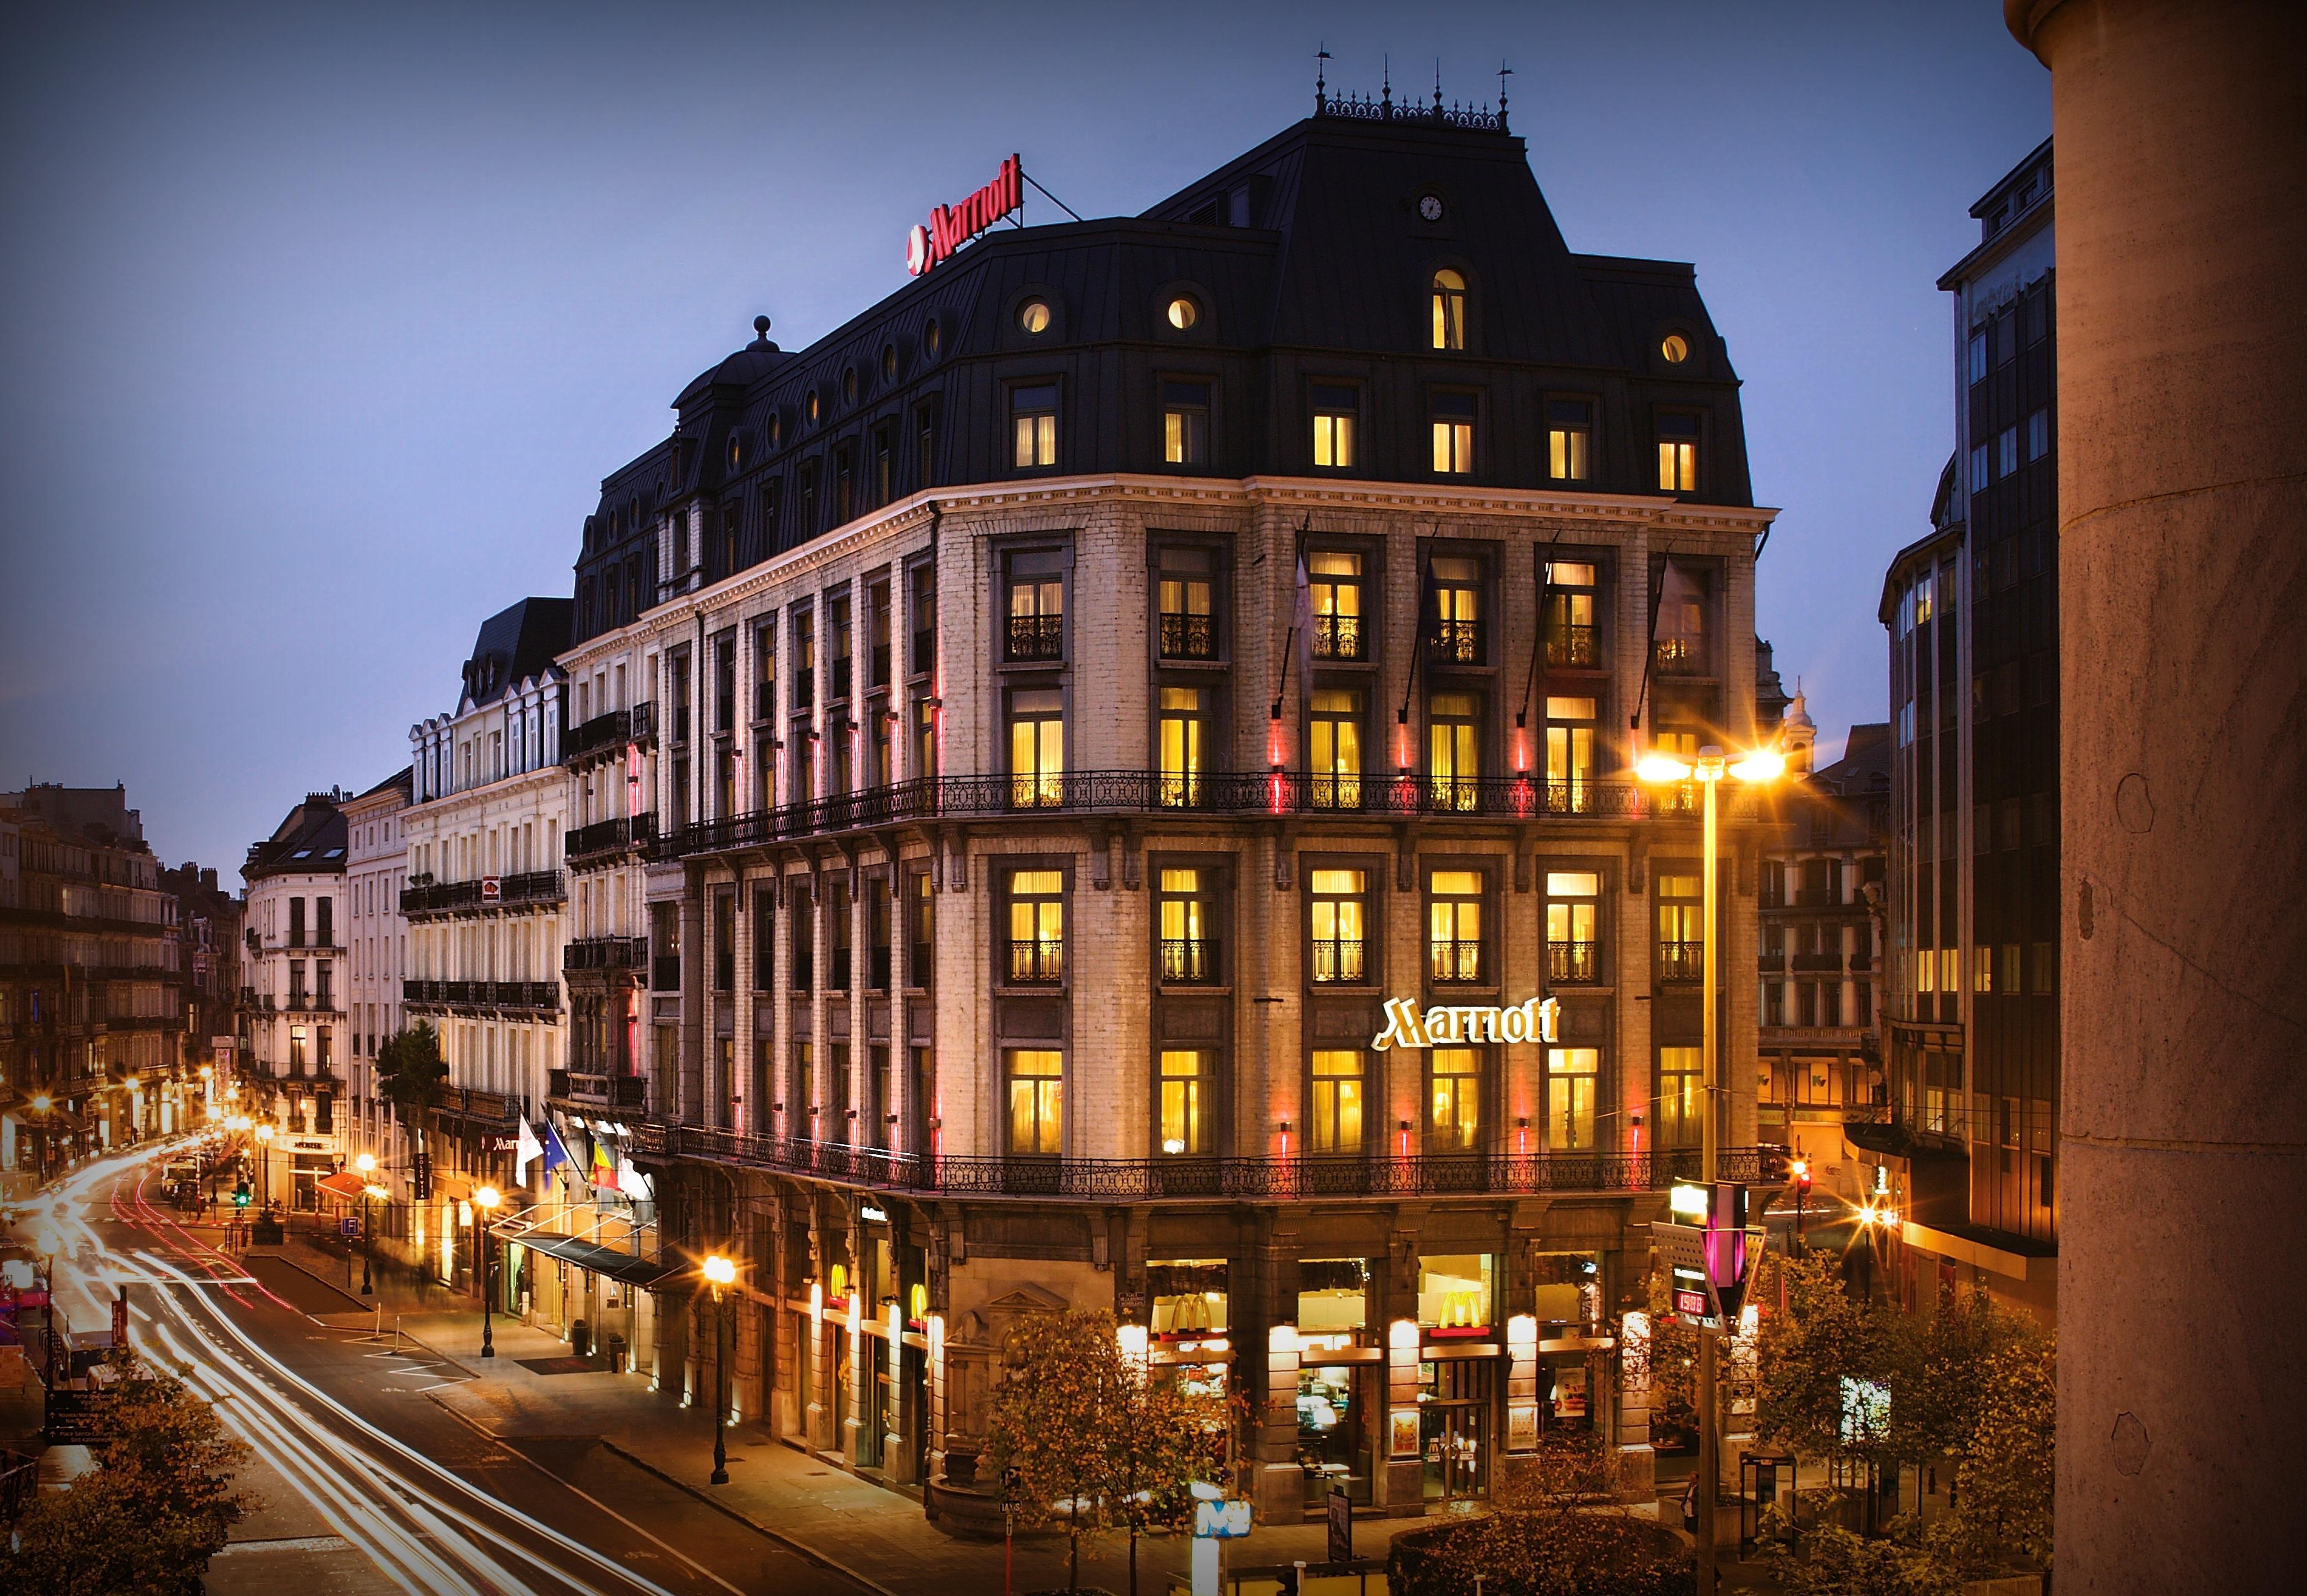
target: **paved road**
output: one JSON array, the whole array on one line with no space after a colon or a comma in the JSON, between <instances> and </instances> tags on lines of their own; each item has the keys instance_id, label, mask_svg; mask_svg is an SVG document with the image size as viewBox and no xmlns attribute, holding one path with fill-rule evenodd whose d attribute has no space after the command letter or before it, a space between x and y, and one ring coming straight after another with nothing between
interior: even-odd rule
<instances>
[{"instance_id":1,"label":"paved road","mask_svg":"<svg viewBox=\"0 0 2307 1596\"><path fill-rule=\"evenodd\" d=\"M66 1239L56 1271L67 1315L81 1327L103 1324L121 1284L130 1291L133 1337L147 1353L177 1366L255 1453L267 1492L287 1487L308 1506L320 1532L249 1541L217 1564L220 1585L262 1568L264 1587L491 1593L505 1596L747 1596L774 1589L782 1596L857 1596L859 1587L604 1451L588 1438L525 1438L511 1446L475 1431L425 1395L471 1377L456 1361L311 1318L307 1306L343 1323L339 1302L305 1276L292 1283L273 1265L221 1255L143 1195L157 1153L105 1161L79 1172L50 1193L47 1213ZM339 1571L310 1583L280 1578L307 1562ZM364 1559L371 1572L367 1583L339 1582Z\"/></svg>"}]
</instances>

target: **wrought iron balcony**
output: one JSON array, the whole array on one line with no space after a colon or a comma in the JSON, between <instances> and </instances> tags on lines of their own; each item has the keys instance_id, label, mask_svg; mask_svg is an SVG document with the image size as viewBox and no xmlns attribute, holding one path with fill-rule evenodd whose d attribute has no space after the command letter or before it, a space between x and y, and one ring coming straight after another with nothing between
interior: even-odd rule
<instances>
[{"instance_id":1,"label":"wrought iron balcony","mask_svg":"<svg viewBox=\"0 0 2307 1596\"><path fill-rule=\"evenodd\" d=\"M1164 611L1159 617L1159 652L1163 659L1208 660L1214 657L1214 634L1211 616Z\"/></svg>"},{"instance_id":2,"label":"wrought iron balcony","mask_svg":"<svg viewBox=\"0 0 2307 1596\"><path fill-rule=\"evenodd\" d=\"M1312 653L1316 658L1351 661L1365 659L1364 627L1362 616L1328 614L1315 616L1312 637Z\"/></svg>"},{"instance_id":3,"label":"wrought iron balcony","mask_svg":"<svg viewBox=\"0 0 2307 1596\"><path fill-rule=\"evenodd\" d=\"M561 748L564 765L577 765L620 753L628 744L649 742L654 735L653 704L646 702L592 717L564 733Z\"/></svg>"},{"instance_id":4,"label":"wrought iron balcony","mask_svg":"<svg viewBox=\"0 0 2307 1596\"><path fill-rule=\"evenodd\" d=\"M1549 941L1547 945L1548 980L1557 984L1593 984L1599 979L1596 943L1589 941Z\"/></svg>"},{"instance_id":5,"label":"wrought iron balcony","mask_svg":"<svg viewBox=\"0 0 2307 1596\"><path fill-rule=\"evenodd\" d=\"M1429 942L1430 978L1437 984L1480 984L1483 979L1483 945L1479 940L1434 940Z\"/></svg>"},{"instance_id":6,"label":"wrought iron balcony","mask_svg":"<svg viewBox=\"0 0 2307 1596\"><path fill-rule=\"evenodd\" d=\"M1218 946L1214 938L1163 938L1160 943L1161 981L1169 984L1207 984L1219 980Z\"/></svg>"},{"instance_id":7,"label":"wrought iron balcony","mask_svg":"<svg viewBox=\"0 0 2307 1596\"><path fill-rule=\"evenodd\" d=\"M568 971L641 969L648 966L648 944L647 937L609 937L575 940L563 944L563 969Z\"/></svg>"},{"instance_id":8,"label":"wrought iron balcony","mask_svg":"<svg viewBox=\"0 0 2307 1596\"><path fill-rule=\"evenodd\" d=\"M1367 980L1365 960L1365 943L1360 939L1316 939L1312 944L1312 977L1316 984L1359 984Z\"/></svg>"},{"instance_id":9,"label":"wrought iron balcony","mask_svg":"<svg viewBox=\"0 0 2307 1596\"><path fill-rule=\"evenodd\" d=\"M566 901L565 876L559 869L521 873L497 878L495 896L489 896L485 880L424 883L403 888L399 900L402 915L413 918L517 908L547 906Z\"/></svg>"},{"instance_id":10,"label":"wrought iron balcony","mask_svg":"<svg viewBox=\"0 0 2307 1596\"><path fill-rule=\"evenodd\" d=\"M1665 676L1702 676L1709 674L1703 638L1660 637L1653 643L1652 666L1654 673Z\"/></svg>"},{"instance_id":11,"label":"wrought iron balcony","mask_svg":"<svg viewBox=\"0 0 2307 1596\"><path fill-rule=\"evenodd\" d=\"M1025 940L1010 941L1007 978L1012 985L1050 985L1060 983L1065 979L1065 944L1061 940Z\"/></svg>"},{"instance_id":12,"label":"wrought iron balcony","mask_svg":"<svg viewBox=\"0 0 2307 1596\"><path fill-rule=\"evenodd\" d=\"M1430 621L1427 642L1430 656L1440 663L1478 665L1484 661L1483 622L1472 619L1445 619Z\"/></svg>"},{"instance_id":13,"label":"wrought iron balcony","mask_svg":"<svg viewBox=\"0 0 2307 1596\"><path fill-rule=\"evenodd\" d=\"M564 837L564 857L570 868L597 867L613 863L630 852L645 852L656 841L656 815L651 812L627 817L608 819L570 831Z\"/></svg>"},{"instance_id":14,"label":"wrought iron balcony","mask_svg":"<svg viewBox=\"0 0 2307 1596\"><path fill-rule=\"evenodd\" d=\"M1703 943L1699 941L1662 940L1658 943L1657 960L1659 980L1668 982L1697 982L1702 977Z\"/></svg>"},{"instance_id":15,"label":"wrought iron balcony","mask_svg":"<svg viewBox=\"0 0 2307 1596\"><path fill-rule=\"evenodd\" d=\"M1008 617L1004 658L1011 661L1059 661L1063 656L1063 616L1059 614Z\"/></svg>"},{"instance_id":16,"label":"wrought iron balcony","mask_svg":"<svg viewBox=\"0 0 2307 1596\"><path fill-rule=\"evenodd\" d=\"M1596 629L1593 626L1564 624L1548 627L1546 636L1547 661L1549 667L1570 669L1594 669L1599 664L1599 649Z\"/></svg>"},{"instance_id":17,"label":"wrought iron balcony","mask_svg":"<svg viewBox=\"0 0 2307 1596\"><path fill-rule=\"evenodd\" d=\"M562 1006L559 982L467 981L409 978L402 980L403 1003L411 1008L451 1010L462 1011L511 1011L528 1012L558 1012Z\"/></svg>"}]
</instances>

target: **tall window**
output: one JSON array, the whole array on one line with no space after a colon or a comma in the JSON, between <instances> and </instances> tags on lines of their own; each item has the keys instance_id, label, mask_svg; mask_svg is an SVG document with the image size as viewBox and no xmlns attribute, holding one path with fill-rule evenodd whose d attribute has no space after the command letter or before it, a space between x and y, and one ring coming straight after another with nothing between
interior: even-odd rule
<instances>
[{"instance_id":1,"label":"tall window","mask_svg":"<svg viewBox=\"0 0 2307 1596\"><path fill-rule=\"evenodd\" d=\"M1062 981L1065 972L1063 874L1055 870L1016 870L1008 876L1009 921L1008 979L1015 984L1052 984Z\"/></svg>"},{"instance_id":2,"label":"tall window","mask_svg":"<svg viewBox=\"0 0 2307 1596\"><path fill-rule=\"evenodd\" d=\"M1202 983L1217 979L1217 948L1212 937L1212 907L1205 893L1201 870L1188 868L1163 868L1159 872L1160 965L1162 981L1172 983Z\"/></svg>"},{"instance_id":3,"label":"tall window","mask_svg":"<svg viewBox=\"0 0 2307 1596\"><path fill-rule=\"evenodd\" d=\"M1309 595L1314 620L1312 652L1316 658L1356 661L1366 658L1362 608L1362 558L1358 552L1318 550L1308 555Z\"/></svg>"},{"instance_id":4,"label":"tall window","mask_svg":"<svg viewBox=\"0 0 2307 1596\"><path fill-rule=\"evenodd\" d=\"M713 655L715 676L715 732L726 734L733 729L735 718L737 641L733 630L714 639Z\"/></svg>"},{"instance_id":5,"label":"tall window","mask_svg":"<svg viewBox=\"0 0 2307 1596\"><path fill-rule=\"evenodd\" d=\"M1693 572L1676 560L1667 560L1661 572L1653 659L1654 668L1663 675L1706 674L1710 661L1707 634L1708 595L1702 573Z\"/></svg>"},{"instance_id":6,"label":"tall window","mask_svg":"<svg viewBox=\"0 0 2307 1596\"><path fill-rule=\"evenodd\" d=\"M1655 1145L1661 1149L1698 1147L1702 1142L1702 1049L1696 1046L1663 1046L1658 1049L1658 1090L1652 1122L1655 1126Z\"/></svg>"},{"instance_id":7,"label":"tall window","mask_svg":"<svg viewBox=\"0 0 2307 1596\"><path fill-rule=\"evenodd\" d=\"M917 675L929 673L934 663L937 597L934 566L925 560L913 568L908 619L912 630L910 672Z\"/></svg>"},{"instance_id":8,"label":"tall window","mask_svg":"<svg viewBox=\"0 0 2307 1596\"><path fill-rule=\"evenodd\" d=\"M1164 380L1162 384L1164 462L1171 465L1196 465L1207 464L1208 451L1207 433L1210 407L1210 384L1203 381Z\"/></svg>"},{"instance_id":9,"label":"tall window","mask_svg":"<svg viewBox=\"0 0 2307 1596\"><path fill-rule=\"evenodd\" d=\"M1053 383L1017 387L1011 391L1013 465L1018 469L1051 468L1057 464L1058 387Z\"/></svg>"},{"instance_id":10,"label":"tall window","mask_svg":"<svg viewBox=\"0 0 2307 1596\"><path fill-rule=\"evenodd\" d=\"M1159 653L1165 659L1206 660L1215 656L1210 552L1205 549L1165 547L1159 551L1158 604Z\"/></svg>"},{"instance_id":11,"label":"tall window","mask_svg":"<svg viewBox=\"0 0 2307 1596\"><path fill-rule=\"evenodd\" d=\"M1161 1151L1169 1156L1205 1156L1214 1151L1209 1121L1211 1055L1200 1050L1164 1050L1160 1054L1160 1099L1158 1109Z\"/></svg>"},{"instance_id":12,"label":"tall window","mask_svg":"<svg viewBox=\"0 0 2307 1596\"><path fill-rule=\"evenodd\" d=\"M1548 403L1549 476L1556 482L1585 482L1591 478L1591 452L1592 431L1592 405L1584 400L1552 400Z\"/></svg>"},{"instance_id":13,"label":"tall window","mask_svg":"<svg viewBox=\"0 0 2307 1596\"><path fill-rule=\"evenodd\" d=\"M1312 952L1310 966L1315 983L1359 984L1366 979L1365 948L1368 873L1359 869L1317 868L1311 872L1310 892Z\"/></svg>"},{"instance_id":14,"label":"tall window","mask_svg":"<svg viewBox=\"0 0 2307 1596\"><path fill-rule=\"evenodd\" d=\"M1547 1052L1548 1147L1555 1151L1586 1151L1594 1148L1596 1089L1599 1077L1599 1049L1589 1047L1549 1047Z\"/></svg>"},{"instance_id":15,"label":"tall window","mask_svg":"<svg viewBox=\"0 0 2307 1596\"><path fill-rule=\"evenodd\" d=\"M1593 811L1595 797L1595 726L1597 705L1595 698L1549 695L1545 700L1547 802L1549 812L1558 814L1586 814Z\"/></svg>"},{"instance_id":16,"label":"tall window","mask_svg":"<svg viewBox=\"0 0 2307 1596\"><path fill-rule=\"evenodd\" d=\"M1359 390L1348 386L1315 386L1311 393L1313 414L1313 464L1316 468L1345 470L1356 465L1359 410Z\"/></svg>"},{"instance_id":17,"label":"tall window","mask_svg":"<svg viewBox=\"0 0 2307 1596\"><path fill-rule=\"evenodd\" d=\"M890 428L885 425L875 431L872 440L870 491L874 506L887 504L894 495L894 436Z\"/></svg>"},{"instance_id":18,"label":"tall window","mask_svg":"<svg viewBox=\"0 0 2307 1596\"><path fill-rule=\"evenodd\" d=\"M1437 350L1462 351L1465 347L1467 285L1462 274L1449 268L1437 271L1431 284L1432 347Z\"/></svg>"},{"instance_id":19,"label":"tall window","mask_svg":"<svg viewBox=\"0 0 2307 1596\"><path fill-rule=\"evenodd\" d=\"M1471 665L1482 664L1484 657L1479 601L1481 571L1474 559L1437 555L1429 564L1429 580L1434 605L1428 644L1442 661Z\"/></svg>"},{"instance_id":20,"label":"tall window","mask_svg":"<svg viewBox=\"0 0 2307 1596\"><path fill-rule=\"evenodd\" d=\"M1580 871L1549 871L1546 874L1548 978L1550 984L1591 983L1599 979L1597 932L1600 891L1599 873Z\"/></svg>"},{"instance_id":21,"label":"tall window","mask_svg":"<svg viewBox=\"0 0 2307 1596\"><path fill-rule=\"evenodd\" d=\"M1599 663L1599 648L1595 627L1596 568L1590 562L1556 561L1551 566L1547 593L1544 627L1548 665L1559 668L1592 669Z\"/></svg>"},{"instance_id":22,"label":"tall window","mask_svg":"<svg viewBox=\"0 0 2307 1596\"><path fill-rule=\"evenodd\" d=\"M1008 1100L1008 1152L1014 1156L1056 1156L1061 1152L1063 1097L1062 1054L1054 1050L1009 1049L1004 1054Z\"/></svg>"},{"instance_id":23,"label":"tall window","mask_svg":"<svg viewBox=\"0 0 2307 1596\"><path fill-rule=\"evenodd\" d=\"M1693 492L1697 487L1700 418L1693 414L1660 414L1657 419L1658 490L1668 492Z\"/></svg>"},{"instance_id":24,"label":"tall window","mask_svg":"<svg viewBox=\"0 0 2307 1596\"><path fill-rule=\"evenodd\" d=\"M1465 474L1473 472L1477 402L1473 395L1456 393L1437 393L1432 397L1430 418L1433 472L1444 474Z\"/></svg>"},{"instance_id":25,"label":"tall window","mask_svg":"<svg viewBox=\"0 0 2307 1596\"><path fill-rule=\"evenodd\" d=\"M807 993L812 989L815 974L815 926L817 909L804 895L793 907L787 917L790 939L789 961L789 988L795 993Z\"/></svg>"},{"instance_id":26,"label":"tall window","mask_svg":"<svg viewBox=\"0 0 2307 1596\"><path fill-rule=\"evenodd\" d=\"M828 927L828 989L845 993L851 987L853 969L853 901L845 876L835 876L828 893L827 912Z\"/></svg>"},{"instance_id":27,"label":"tall window","mask_svg":"<svg viewBox=\"0 0 2307 1596\"><path fill-rule=\"evenodd\" d=\"M1668 981L1696 981L1702 975L1703 947L1702 880L1698 875L1660 874L1657 879L1658 965L1659 978Z\"/></svg>"},{"instance_id":28,"label":"tall window","mask_svg":"<svg viewBox=\"0 0 2307 1596\"><path fill-rule=\"evenodd\" d=\"M1429 946L1431 979L1437 983L1479 983L1483 977L1482 904L1484 880L1479 871L1437 871L1430 879Z\"/></svg>"},{"instance_id":29,"label":"tall window","mask_svg":"<svg viewBox=\"0 0 2307 1596\"><path fill-rule=\"evenodd\" d=\"M750 921L752 962L751 986L755 992L771 991L774 973L774 896L770 887L759 887L753 893Z\"/></svg>"},{"instance_id":30,"label":"tall window","mask_svg":"<svg viewBox=\"0 0 2307 1596\"><path fill-rule=\"evenodd\" d=\"M937 708L925 696L915 699L913 706L913 740L912 765L908 772L909 780L934 779L938 773L936 726Z\"/></svg>"},{"instance_id":31,"label":"tall window","mask_svg":"<svg viewBox=\"0 0 2307 1596\"><path fill-rule=\"evenodd\" d=\"M1437 693L1429 697L1429 780L1432 806L1438 811L1472 813L1479 808L1478 699L1473 694Z\"/></svg>"},{"instance_id":32,"label":"tall window","mask_svg":"<svg viewBox=\"0 0 2307 1596\"><path fill-rule=\"evenodd\" d=\"M1357 809L1361 806L1361 694L1350 689L1325 688L1316 690L1310 696L1309 745L1312 806L1318 808Z\"/></svg>"},{"instance_id":33,"label":"tall window","mask_svg":"<svg viewBox=\"0 0 2307 1596\"><path fill-rule=\"evenodd\" d=\"M927 872L913 872L905 878L908 956L907 977L910 986L923 989L931 987L934 957L934 901L931 880Z\"/></svg>"},{"instance_id":34,"label":"tall window","mask_svg":"<svg viewBox=\"0 0 2307 1596\"><path fill-rule=\"evenodd\" d=\"M1428 1149L1437 1153L1470 1152L1480 1148L1482 1074L1479 1053L1471 1047L1438 1047L1428 1050L1429 1093Z\"/></svg>"},{"instance_id":35,"label":"tall window","mask_svg":"<svg viewBox=\"0 0 2307 1596\"><path fill-rule=\"evenodd\" d=\"M804 609L795 612L792 619L792 641L794 653L794 668L793 675L793 708L804 711L813 704L817 661L817 641L813 612Z\"/></svg>"},{"instance_id":36,"label":"tall window","mask_svg":"<svg viewBox=\"0 0 2307 1596\"><path fill-rule=\"evenodd\" d=\"M730 992L735 988L736 947L735 928L735 897L731 892L714 894L712 926L714 942L713 987L716 992Z\"/></svg>"},{"instance_id":37,"label":"tall window","mask_svg":"<svg viewBox=\"0 0 2307 1596\"><path fill-rule=\"evenodd\" d=\"M869 685L877 687L886 687L890 683L892 666L891 644L892 612L890 586L887 581L875 583L868 591L867 602L869 616Z\"/></svg>"},{"instance_id":38,"label":"tall window","mask_svg":"<svg viewBox=\"0 0 2307 1596\"><path fill-rule=\"evenodd\" d=\"M852 696L853 680L854 636L850 599L845 593L829 599L828 606L828 636L830 645L829 699L845 707Z\"/></svg>"},{"instance_id":39,"label":"tall window","mask_svg":"<svg viewBox=\"0 0 2307 1596\"><path fill-rule=\"evenodd\" d=\"M1063 694L1059 688L1015 689L1009 693L1011 803L1015 807L1058 807L1063 805Z\"/></svg>"},{"instance_id":40,"label":"tall window","mask_svg":"<svg viewBox=\"0 0 2307 1596\"><path fill-rule=\"evenodd\" d=\"M1054 661L1063 658L1063 583L1059 555L1046 554L1019 554L1011 560L1008 588L1008 614L1004 657L1012 661Z\"/></svg>"},{"instance_id":41,"label":"tall window","mask_svg":"<svg viewBox=\"0 0 2307 1596\"><path fill-rule=\"evenodd\" d=\"M1309 1111L1305 1146L1310 1153L1334 1155L1361 1153L1365 1144L1365 1057L1360 1050L1317 1050L1312 1054Z\"/></svg>"},{"instance_id":42,"label":"tall window","mask_svg":"<svg viewBox=\"0 0 2307 1596\"><path fill-rule=\"evenodd\" d=\"M757 721L771 720L776 712L777 647L775 619L766 619L756 624L753 631L755 693L751 717Z\"/></svg>"},{"instance_id":43,"label":"tall window","mask_svg":"<svg viewBox=\"0 0 2307 1596\"><path fill-rule=\"evenodd\" d=\"M1197 688L1166 687L1159 688L1158 749L1160 760L1157 800L1163 807L1196 807L1202 800L1204 691Z\"/></svg>"}]
</instances>

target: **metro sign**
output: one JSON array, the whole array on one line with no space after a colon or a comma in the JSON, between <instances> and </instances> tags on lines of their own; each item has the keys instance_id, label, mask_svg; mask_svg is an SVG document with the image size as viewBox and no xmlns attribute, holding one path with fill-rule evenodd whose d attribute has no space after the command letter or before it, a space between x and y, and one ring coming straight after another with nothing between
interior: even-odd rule
<instances>
[{"instance_id":1,"label":"metro sign","mask_svg":"<svg viewBox=\"0 0 2307 1596\"><path fill-rule=\"evenodd\" d=\"M915 225L907 239L907 270L919 277L952 255L958 248L1023 205L1023 177L1020 158L1014 153L1003 162L996 177L956 206L933 207L926 225Z\"/></svg>"}]
</instances>

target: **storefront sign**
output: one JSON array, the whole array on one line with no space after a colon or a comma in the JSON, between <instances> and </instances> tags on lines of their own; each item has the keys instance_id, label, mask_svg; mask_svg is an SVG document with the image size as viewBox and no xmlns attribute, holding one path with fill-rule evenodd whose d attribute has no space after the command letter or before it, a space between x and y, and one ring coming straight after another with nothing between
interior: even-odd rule
<instances>
[{"instance_id":1,"label":"storefront sign","mask_svg":"<svg viewBox=\"0 0 2307 1596\"><path fill-rule=\"evenodd\" d=\"M1415 999L1392 999L1385 1003L1386 1025L1370 1044L1376 1052L1396 1047L1421 1048L1465 1043L1552 1043L1557 1039L1559 1008L1557 1000L1532 998L1514 1007L1437 1006L1422 1010Z\"/></svg>"},{"instance_id":2,"label":"storefront sign","mask_svg":"<svg viewBox=\"0 0 2307 1596\"><path fill-rule=\"evenodd\" d=\"M907 270L919 277L952 255L963 244L1022 206L1022 166L1015 153L1004 161L996 178L956 206L933 207L927 223L913 227L907 242Z\"/></svg>"}]
</instances>

